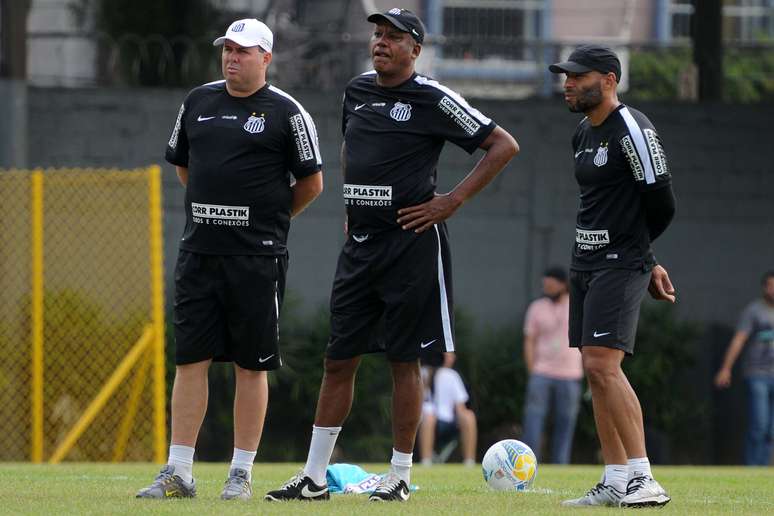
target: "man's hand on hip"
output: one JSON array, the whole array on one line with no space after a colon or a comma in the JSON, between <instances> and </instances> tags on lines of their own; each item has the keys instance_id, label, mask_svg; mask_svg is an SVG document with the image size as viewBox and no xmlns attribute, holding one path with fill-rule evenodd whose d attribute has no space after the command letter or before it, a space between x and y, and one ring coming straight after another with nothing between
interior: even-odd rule
<instances>
[{"instance_id":1,"label":"man's hand on hip","mask_svg":"<svg viewBox=\"0 0 774 516\"><path fill-rule=\"evenodd\" d=\"M434 198L422 204L404 208L398 210L399 217L397 221L405 231L413 229L416 233L421 233L429 229L435 224L442 222L452 216L462 203L454 198L451 194L435 194Z\"/></svg>"}]
</instances>

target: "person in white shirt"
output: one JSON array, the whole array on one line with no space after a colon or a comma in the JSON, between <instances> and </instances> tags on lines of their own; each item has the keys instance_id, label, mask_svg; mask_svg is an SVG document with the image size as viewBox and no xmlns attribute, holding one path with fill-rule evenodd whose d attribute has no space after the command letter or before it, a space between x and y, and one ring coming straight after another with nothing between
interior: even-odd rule
<instances>
[{"instance_id":1,"label":"person in white shirt","mask_svg":"<svg viewBox=\"0 0 774 516\"><path fill-rule=\"evenodd\" d=\"M469 396L461 377L452 367L456 359L456 354L446 352L443 356L443 367L425 366L422 371L425 382L425 396L422 419L419 432L419 448L422 464L427 465L432 464L433 449L436 441L443 442L458 434L460 439L460 448L464 464L469 466L474 465L477 439L477 423L475 413L466 406Z\"/></svg>"}]
</instances>

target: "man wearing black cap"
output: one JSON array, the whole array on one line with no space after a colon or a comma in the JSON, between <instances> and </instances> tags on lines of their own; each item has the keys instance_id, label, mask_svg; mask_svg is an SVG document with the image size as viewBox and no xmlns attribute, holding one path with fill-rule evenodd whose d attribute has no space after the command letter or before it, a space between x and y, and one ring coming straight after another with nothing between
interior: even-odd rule
<instances>
[{"instance_id":1,"label":"man wearing black cap","mask_svg":"<svg viewBox=\"0 0 774 516\"><path fill-rule=\"evenodd\" d=\"M650 244L669 226L675 210L670 174L661 141L654 127L645 115L619 102L616 91L621 75L621 66L616 54L608 48L583 44L574 50L567 61L551 65L550 72L566 74L564 85L565 100L571 111L585 113L572 138L576 176L581 192L570 278L570 345L581 349L583 365L592 393L594 414L605 463L604 479L581 498L565 501L563 505L662 506L670 501L669 496L653 477L646 454L641 406L621 367L622 358L632 354L641 301L647 289L655 299L675 302L675 292L665 269L656 263Z\"/></svg>"},{"instance_id":2,"label":"man wearing black cap","mask_svg":"<svg viewBox=\"0 0 774 516\"><path fill-rule=\"evenodd\" d=\"M384 351L390 364L393 381L392 413L393 447L390 473L384 476L369 499L373 501L406 501L409 493L412 452L421 414L423 391L419 365L420 351L454 351L449 253L444 221L499 173L519 149L515 139L450 89L414 72L415 61L420 54L425 34L423 23L409 10L396 8L367 18L376 25L369 45L374 70L353 78L345 89L342 124L343 134L344 201L347 210L348 238L340 255L331 297L331 332L308 458L303 470L278 490L266 494L268 500L327 499L325 472L340 429L351 407L355 377L361 354ZM445 141L451 141L471 154L480 147L486 153L466 178L447 194L435 194L437 162Z\"/></svg>"}]
</instances>

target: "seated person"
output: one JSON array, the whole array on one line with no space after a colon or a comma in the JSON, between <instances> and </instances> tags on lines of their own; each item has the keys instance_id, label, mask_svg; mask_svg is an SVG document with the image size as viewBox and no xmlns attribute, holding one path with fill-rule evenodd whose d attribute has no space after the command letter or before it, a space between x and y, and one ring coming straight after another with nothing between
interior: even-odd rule
<instances>
[{"instance_id":1,"label":"seated person","mask_svg":"<svg viewBox=\"0 0 774 516\"><path fill-rule=\"evenodd\" d=\"M464 465L473 465L475 461L477 434L476 415L466 405L469 395L459 374L452 367L456 358L455 353L444 353L442 366L425 365L422 369L422 374L425 385L422 420L419 431L419 452L422 464L431 465L435 442L448 442L459 434L461 452ZM431 359L425 363L433 363Z\"/></svg>"}]
</instances>

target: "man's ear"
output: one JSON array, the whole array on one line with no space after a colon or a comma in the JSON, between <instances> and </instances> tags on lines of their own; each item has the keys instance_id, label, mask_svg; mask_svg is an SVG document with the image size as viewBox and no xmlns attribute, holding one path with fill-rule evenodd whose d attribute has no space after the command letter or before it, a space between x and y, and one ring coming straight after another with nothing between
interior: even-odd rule
<instances>
[{"instance_id":1,"label":"man's ear","mask_svg":"<svg viewBox=\"0 0 774 516\"><path fill-rule=\"evenodd\" d=\"M412 51L412 56L414 59L418 58L421 52L422 46L420 43L415 43L413 48Z\"/></svg>"},{"instance_id":2,"label":"man's ear","mask_svg":"<svg viewBox=\"0 0 774 516\"><path fill-rule=\"evenodd\" d=\"M618 82L615 73L611 72L610 72L606 74L605 78L607 82L610 89L615 90L617 86Z\"/></svg>"},{"instance_id":3,"label":"man's ear","mask_svg":"<svg viewBox=\"0 0 774 516\"><path fill-rule=\"evenodd\" d=\"M263 53L264 65L268 66L271 63L273 54L270 52L265 52Z\"/></svg>"}]
</instances>

